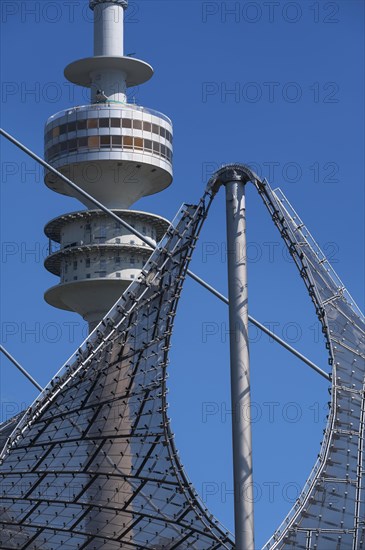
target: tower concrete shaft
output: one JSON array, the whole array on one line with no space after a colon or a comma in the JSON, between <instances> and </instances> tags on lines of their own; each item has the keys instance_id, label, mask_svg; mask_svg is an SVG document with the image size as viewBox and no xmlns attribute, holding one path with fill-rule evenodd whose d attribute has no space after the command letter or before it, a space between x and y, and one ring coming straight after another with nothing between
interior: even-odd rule
<instances>
[{"instance_id":1,"label":"tower concrete shaft","mask_svg":"<svg viewBox=\"0 0 365 550\"><path fill-rule=\"evenodd\" d=\"M90 6L94 11L94 56L115 56L124 55L124 12L127 2L91 2Z\"/></svg>"},{"instance_id":2,"label":"tower concrete shaft","mask_svg":"<svg viewBox=\"0 0 365 550\"><path fill-rule=\"evenodd\" d=\"M127 92L129 87L144 84L153 74L153 68L142 60L124 56L124 12L128 5L127 0L90 0L89 4L94 16L94 56L73 62L66 67L65 76L72 83L90 89L91 104L68 109L49 117L45 130L45 152L46 160L80 187L119 215L124 217L144 235L156 242L162 237L169 223L159 216L127 209L142 197L162 191L172 183L172 124L169 118L154 110L128 103ZM47 224L45 231L50 240L50 250L44 266L60 279L60 283L47 290L45 300L55 307L77 312L89 323L91 330L101 320L116 300L137 276L152 251L148 246L97 210L92 209L61 216ZM75 197L91 209L91 204L69 187L58 177L50 173L45 173L45 182L48 187L59 193Z\"/></svg>"}]
</instances>

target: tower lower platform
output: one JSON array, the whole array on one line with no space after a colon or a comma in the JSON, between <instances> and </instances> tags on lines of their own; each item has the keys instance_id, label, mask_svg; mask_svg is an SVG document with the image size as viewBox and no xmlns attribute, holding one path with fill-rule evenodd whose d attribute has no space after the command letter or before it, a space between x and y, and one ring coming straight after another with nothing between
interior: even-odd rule
<instances>
[{"instance_id":1,"label":"tower lower platform","mask_svg":"<svg viewBox=\"0 0 365 550\"><path fill-rule=\"evenodd\" d=\"M45 232L49 239L49 254L45 261L45 266L48 271L60 278L60 283L50 288L45 294L45 300L51 305L58 308L79 313L89 324L92 329L105 315L121 295L137 277L153 251L151 247L100 210L87 210L64 215L54 219L46 225ZM124 210L113 210L116 214L156 244L163 237L170 223L162 217L138 211Z\"/></svg>"}]
</instances>

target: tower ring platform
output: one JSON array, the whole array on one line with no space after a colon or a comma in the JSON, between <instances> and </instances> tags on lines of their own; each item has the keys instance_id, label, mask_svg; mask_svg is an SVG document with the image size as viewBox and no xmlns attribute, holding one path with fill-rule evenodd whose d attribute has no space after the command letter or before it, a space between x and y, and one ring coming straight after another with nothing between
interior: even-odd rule
<instances>
[{"instance_id":1,"label":"tower ring platform","mask_svg":"<svg viewBox=\"0 0 365 550\"><path fill-rule=\"evenodd\" d=\"M134 58L123 56L117 56L113 57L107 56L98 56L94 57L84 58L71 63L65 68L64 73L65 77L71 82L80 86L91 88L93 81L92 75L102 71L116 71L120 73L124 73L125 77L126 86L131 87L140 85L150 80L154 73L152 66L141 60Z\"/></svg>"}]
</instances>

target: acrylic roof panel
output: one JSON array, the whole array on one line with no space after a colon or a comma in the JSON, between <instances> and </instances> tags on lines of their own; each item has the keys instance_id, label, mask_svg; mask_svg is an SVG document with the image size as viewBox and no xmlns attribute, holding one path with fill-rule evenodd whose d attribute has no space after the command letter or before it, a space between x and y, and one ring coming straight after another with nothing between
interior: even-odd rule
<instances>
[{"instance_id":1,"label":"acrylic roof panel","mask_svg":"<svg viewBox=\"0 0 365 550\"><path fill-rule=\"evenodd\" d=\"M365 374L365 325L363 317L299 217L280 191L274 192L266 185L261 193L265 203L290 250L315 306L317 314L321 322L329 351L329 361L332 366L332 396L327 425L319 458L300 498L282 525L264 549L343 550L360 550L365 547L365 525L364 452L365 414L364 378Z\"/></svg>"},{"instance_id":2,"label":"acrylic roof panel","mask_svg":"<svg viewBox=\"0 0 365 550\"><path fill-rule=\"evenodd\" d=\"M213 549L234 548L230 537L206 511L185 476L177 456L167 414L165 379L171 334L176 308L190 256L206 211L204 199L198 206L186 206L175 228L171 229L144 269L139 281L133 284L99 327L67 365L52 381L17 428L3 453L1 470L0 521L0 548L55 549L60 548L81 549L148 548Z\"/></svg>"}]
</instances>

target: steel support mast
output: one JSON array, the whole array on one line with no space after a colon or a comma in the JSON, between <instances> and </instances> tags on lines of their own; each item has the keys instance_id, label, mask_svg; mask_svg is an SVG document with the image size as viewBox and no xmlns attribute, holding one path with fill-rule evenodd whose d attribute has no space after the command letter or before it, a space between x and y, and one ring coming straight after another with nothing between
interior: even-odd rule
<instances>
[{"instance_id":1,"label":"steel support mast","mask_svg":"<svg viewBox=\"0 0 365 550\"><path fill-rule=\"evenodd\" d=\"M248 327L247 259L246 240L245 184L255 179L254 175L245 165L227 165L217 171L209 183L214 194L222 184L226 187L227 253L229 304L230 360L231 386L232 425L235 523L235 536L236 550L254 550L254 515L251 423L250 378Z\"/></svg>"}]
</instances>

